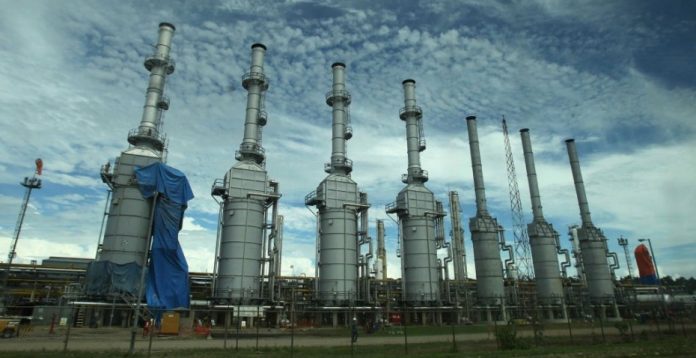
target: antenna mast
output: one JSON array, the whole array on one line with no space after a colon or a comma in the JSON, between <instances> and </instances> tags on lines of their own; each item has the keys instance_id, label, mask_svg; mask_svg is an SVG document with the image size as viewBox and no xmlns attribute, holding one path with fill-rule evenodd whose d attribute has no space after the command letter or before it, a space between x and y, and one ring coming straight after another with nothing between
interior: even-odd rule
<instances>
[{"instance_id":1,"label":"antenna mast","mask_svg":"<svg viewBox=\"0 0 696 358\"><path fill-rule=\"evenodd\" d=\"M510 204L513 222L513 229L515 256L518 263L518 275L522 278L531 279L534 275L533 265L531 263L531 257L529 240L521 204L520 194L517 182L516 172L509 138L508 130L505 118L503 116L502 123L505 145L507 173L509 188Z\"/></svg>"}]
</instances>

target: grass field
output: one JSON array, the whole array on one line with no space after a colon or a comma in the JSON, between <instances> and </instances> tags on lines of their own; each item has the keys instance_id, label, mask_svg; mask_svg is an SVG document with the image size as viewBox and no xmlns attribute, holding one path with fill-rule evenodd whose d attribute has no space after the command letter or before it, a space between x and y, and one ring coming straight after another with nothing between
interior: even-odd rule
<instances>
[{"instance_id":1,"label":"grass field","mask_svg":"<svg viewBox=\"0 0 696 358\"><path fill-rule=\"evenodd\" d=\"M503 350L498 347L495 341L461 342L455 347L451 344L437 343L409 344L407 353L402 345L354 346L352 350L349 346L335 347L302 347L291 352L290 348L265 348L260 352L250 349L241 349L237 352L233 349L205 349L169 351L163 350L153 351L151 357L198 357L205 358L228 357L291 357L289 356L314 358L325 357L358 357L362 358L381 357L466 357L470 356L481 357L642 357L652 356L689 357L696 357L696 347L688 337L676 336L662 336L630 342L601 343L591 337L576 338L572 345L566 338L546 338L541 346L537 346L529 339L523 344L526 348ZM35 357L72 357L79 358L96 357L123 357L127 355L124 351L74 352L65 353L34 351L32 352L11 352L12 357L24 358ZM146 353L140 353L135 356L144 357Z\"/></svg>"}]
</instances>

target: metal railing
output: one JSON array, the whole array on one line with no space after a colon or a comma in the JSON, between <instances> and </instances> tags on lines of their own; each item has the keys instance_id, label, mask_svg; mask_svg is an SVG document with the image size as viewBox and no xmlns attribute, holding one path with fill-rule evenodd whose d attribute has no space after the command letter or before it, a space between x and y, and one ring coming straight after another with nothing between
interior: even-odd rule
<instances>
[{"instance_id":1,"label":"metal railing","mask_svg":"<svg viewBox=\"0 0 696 358\"><path fill-rule=\"evenodd\" d=\"M422 110L420 106L408 106L400 109L399 114L400 119L405 120L408 115L410 114L414 114L417 118L421 118L422 116Z\"/></svg>"},{"instance_id":2,"label":"metal railing","mask_svg":"<svg viewBox=\"0 0 696 358\"><path fill-rule=\"evenodd\" d=\"M268 80L263 72L247 72L242 77L242 84L244 88L248 90L248 86L253 82L259 83L264 91L268 88L269 84L269 80Z\"/></svg>"},{"instance_id":3,"label":"metal railing","mask_svg":"<svg viewBox=\"0 0 696 358\"><path fill-rule=\"evenodd\" d=\"M349 105L351 102L351 95L349 91L345 90L331 90L326 93L325 98L326 96L326 103L331 106L332 106L335 99L341 99L343 100L345 105Z\"/></svg>"}]
</instances>

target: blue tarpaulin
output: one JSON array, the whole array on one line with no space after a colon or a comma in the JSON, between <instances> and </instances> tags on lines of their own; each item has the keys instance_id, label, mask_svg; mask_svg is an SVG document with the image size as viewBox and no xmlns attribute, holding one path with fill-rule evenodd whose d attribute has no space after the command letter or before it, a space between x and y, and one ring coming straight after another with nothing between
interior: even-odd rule
<instances>
[{"instance_id":1,"label":"blue tarpaulin","mask_svg":"<svg viewBox=\"0 0 696 358\"><path fill-rule=\"evenodd\" d=\"M135 173L140 190L145 198L156 196L152 233L153 237L150 260L147 279L146 300L149 307L155 310L165 310L179 308L188 308L190 301L190 291L188 275L188 266L181 247L178 241L178 233L181 228L186 207L189 200L193 198L193 192L184 174L178 170L161 163L154 163L145 167L136 169Z\"/></svg>"}]
</instances>

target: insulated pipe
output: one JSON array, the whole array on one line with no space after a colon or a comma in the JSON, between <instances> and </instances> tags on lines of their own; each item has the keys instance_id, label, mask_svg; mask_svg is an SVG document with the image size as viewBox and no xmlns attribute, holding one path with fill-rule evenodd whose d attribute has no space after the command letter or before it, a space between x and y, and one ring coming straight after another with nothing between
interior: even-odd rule
<instances>
[{"instance_id":1,"label":"insulated pipe","mask_svg":"<svg viewBox=\"0 0 696 358\"><path fill-rule=\"evenodd\" d=\"M478 136L477 132L476 117L474 116L466 116L471 157L474 181L477 212L477 216L484 216L488 215L486 201L484 184Z\"/></svg>"},{"instance_id":2,"label":"insulated pipe","mask_svg":"<svg viewBox=\"0 0 696 358\"><path fill-rule=\"evenodd\" d=\"M406 121L406 125L408 162L408 170L407 183L425 182L424 177L422 173L420 161L420 137L419 122L422 117L422 110L416 105L415 90L415 80L411 79L407 79L402 82L404 93L404 102L405 106L401 111L400 115L401 119Z\"/></svg>"},{"instance_id":3,"label":"insulated pipe","mask_svg":"<svg viewBox=\"0 0 696 358\"><path fill-rule=\"evenodd\" d=\"M567 149L575 186L576 193L580 210L581 218L583 226L588 225L592 225L591 217L580 166L574 139L569 139L565 141L566 143Z\"/></svg>"},{"instance_id":4,"label":"insulated pipe","mask_svg":"<svg viewBox=\"0 0 696 358\"><path fill-rule=\"evenodd\" d=\"M346 137L345 137L347 121L347 107L350 103L350 95L345 86L345 71L346 65L343 63L337 62L332 65L333 82L332 89L327 95L327 104L332 107L332 152L330 173L334 173L339 172L347 175L350 171L346 165Z\"/></svg>"},{"instance_id":5,"label":"insulated pipe","mask_svg":"<svg viewBox=\"0 0 696 358\"><path fill-rule=\"evenodd\" d=\"M244 88L248 91L247 98L246 112L244 130L244 135L240 152L244 159L248 159L255 158L258 164L263 161L263 154L259 152L259 125L259 115L261 110L262 92L266 91L268 87L268 83L265 77L263 63L266 50L266 45L257 43L251 46L252 51L250 72L244 75L242 83ZM245 152L251 152L257 155L249 157L245 156Z\"/></svg>"},{"instance_id":6,"label":"insulated pipe","mask_svg":"<svg viewBox=\"0 0 696 358\"><path fill-rule=\"evenodd\" d=\"M543 212L541 203L539 190L532 147L529 131L529 129L525 128L520 130L525 161L531 199L534 221L544 220Z\"/></svg>"},{"instance_id":7,"label":"insulated pipe","mask_svg":"<svg viewBox=\"0 0 696 358\"><path fill-rule=\"evenodd\" d=\"M159 113L162 108L160 105L163 93L167 75L171 74L174 70L174 66L170 58L171 43L175 30L174 25L164 22L159 24L159 37L155 52L151 57L147 58L144 65L150 72L148 87L146 93L146 99L140 125L137 132L141 135L146 135L154 138L158 137L159 122L160 118Z\"/></svg>"}]
</instances>

